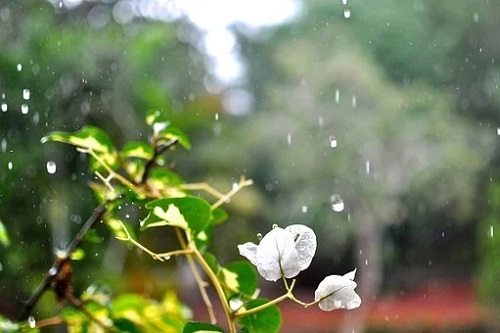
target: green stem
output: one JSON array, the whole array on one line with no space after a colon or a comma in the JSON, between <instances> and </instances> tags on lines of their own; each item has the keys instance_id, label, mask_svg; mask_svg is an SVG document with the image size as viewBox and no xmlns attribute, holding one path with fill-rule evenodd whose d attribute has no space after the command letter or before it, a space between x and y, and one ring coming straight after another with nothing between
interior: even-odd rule
<instances>
[{"instance_id":1,"label":"green stem","mask_svg":"<svg viewBox=\"0 0 500 333\"><path fill-rule=\"evenodd\" d=\"M294 279L291 284L289 288L287 286L287 293L277 298L259 306L246 310L238 310L235 314L234 312L234 317L241 317L256 313L270 307L283 301L287 299L290 299L295 300L295 298L293 294L293 289L295 286L296 280Z\"/></svg>"},{"instance_id":2,"label":"green stem","mask_svg":"<svg viewBox=\"0 0 500 333\"><path fill-rule=\"evenodd\" d=\"M217 277L207 263L197 248L192 240L188 240L190 247L193 252L193 255L196 259L212 283L221 303L222 307L228 323L230 333L236 333L235 322L234 324L232 310L229 308L227 300L221 285Z\"/></svg>"}]
</instances>

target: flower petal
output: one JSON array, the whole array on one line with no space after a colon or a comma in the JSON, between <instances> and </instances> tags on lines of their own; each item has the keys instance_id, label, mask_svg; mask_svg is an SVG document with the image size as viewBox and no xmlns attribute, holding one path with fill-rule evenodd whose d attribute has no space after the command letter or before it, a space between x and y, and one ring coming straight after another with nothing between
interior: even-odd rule
<instances>
[{"instance_id":1,"label":"flower petal","mask_svg":"<svg viewBox=\"0 0 500 333\"><path fill-rule=\"evenodd\" d=\"M320 302L318 304L321 309L325 311L329 311L337 309L353 309L358 308L361 304L361 299L354 290L357 285L351 278L354 278L356 270L354 270L342 276L338 275L331 275L326 277L319 285L315 292L315 300Z\"/></svg>"},{"instance_id":2,"label":"flower petal","mask_svg":"<svg viewBox=\"0 0 500 333\"><path fill-rule=\"evenodd\" d=\"M289 232L279 227L275 227L268 233L264 237L261 241L257 249L257 269L260 275L267 280L271 281L275 281L282 277L282 270L284 275L288 278L296 276L300 271L299 264L299 257L294 244L292 236Z\"/></svg>"},{"instance_id":3,"label":"flower petal","mask_svg":"<svg viewBox=\"0 0 500 333\"><path fill-rule=\"evenodd\" d=\"M308 268L315 254L317 246L317 242L315 233L312 229L304 225L298 224L294 224L284 228L291 233L294 240L295 246L299 256L299 265L300 271L304 270Z\"/></svg>"},{"instance_id":4,"label":"flower petal","mask_svg":"<svg viewBox=\"0 0 500 333\"><path fill-rule=\"evenodd\" d=\"M253 265L257 266L257 258L256 258L258 246L256 244L249 242L246 243L238 245L239 254L247 258Z\"/></svg>"}]
</instances>

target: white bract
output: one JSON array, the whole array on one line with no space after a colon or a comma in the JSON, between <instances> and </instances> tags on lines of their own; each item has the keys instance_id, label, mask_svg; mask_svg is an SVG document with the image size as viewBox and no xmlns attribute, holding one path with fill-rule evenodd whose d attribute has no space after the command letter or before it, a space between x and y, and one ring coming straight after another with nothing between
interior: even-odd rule
<instances>
[{"instance_id":1,"label":"white bract","mask_svg":"<svg viewBox=\"0 0 500 333\"><path fill-rule=\"evenodd\" d=\"M358 284L352 280L354 280L356 269L342 276L338 275L331 275L326 277L319 285L315 292L315 301L319 301L318 306L325 311L329 311L339 309L349 309L347 310L358 308L361 304L361 299L354 290Z\"/></svg>"},{"instance_id":2,"label":"white bract","mask_svg":"<svg viewBox=\"0 0 500 333\"><path fill-rule=\"evenodd\" d=\"M275 227L263 237L258 245L250 242L245 243L238 246L240 254L248 259L252 264L256 266L259 273L263 278L269 281L275 281L284 276L287 278L293 278L301 271L306 269L310 264L315 253L317 244L315 235L312 229L304 225L295 224L297 225L291 225L283 229L279 227Z\"/></svg>"}]
</instances>

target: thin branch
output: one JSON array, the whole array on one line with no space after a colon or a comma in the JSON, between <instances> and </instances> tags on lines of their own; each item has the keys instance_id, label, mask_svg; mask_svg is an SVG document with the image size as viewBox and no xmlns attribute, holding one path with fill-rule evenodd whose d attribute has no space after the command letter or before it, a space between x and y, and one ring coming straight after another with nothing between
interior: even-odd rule
<instances>
[{"instance_id":1,"label":"thin branch","mask_svg":"<svg viewBox=\"0 0 500 333\"><path fill-rule=\"evenodd\" d=\"M296 280L294 279L291 284L289 288L287 288L287 293L277 298L259 306L246 310L241 308L235 313L233 315L235 318L240 317L246 316L263 310L271 306L279 303L287 299L296 299L293 295L293 289L295 286Z\"/></svg>"},{"instance_id":2,"label":"thin branch","mask_svg":"<svg viewBox=\"0 0 500 333\"><path fill-rule=\"evenodd\" d=\"M83 225L70 244L64 252L64 257L60 258L61 257L56 258L54 262L42 281L35 290L30 297L25 303L19 317L19 321L23 321L27 319L36 304L42 295L51 285L53 281L58 274L61 268L78 246L87 232L94 224L94 223L100 219L104 212L108 201L106 201L98 206L90 217Z\"/></svg>"},{"instance_id":3,"label":"thin branch","mask_svg":"<svg viewBox=\"0 0 500 333\"><path fill-rule=\"evenodd\" d=\"M139 184L144 184L149 176L151 170L156 163L159 156L175 144L179 142L177 138L173 138L167 142L163 143L154 149L154 153L153 157L149 160L145 166L144 171ZM156 147L156 140L154 143Z\"/></svg>"}]
</instances>

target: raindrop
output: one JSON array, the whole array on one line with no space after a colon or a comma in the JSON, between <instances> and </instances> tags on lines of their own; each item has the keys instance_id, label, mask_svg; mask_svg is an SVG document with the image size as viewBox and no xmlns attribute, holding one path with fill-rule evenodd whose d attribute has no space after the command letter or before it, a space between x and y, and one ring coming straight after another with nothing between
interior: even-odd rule
<instances>
[{"instance_id":1,"label":"raindrop","mask_svg":"<svg viewBox=\"0 0 500 333\"><path fill-rule=\"evenodd\" d=\"M46 165L47 171L50 174L55 174L57 169L57 166L55 162L53 161L48 161Z\"/></svg>"},{"instance_id":2,"label":"raindrop","mask_svg":"<svg viewBox=\"0 0 500 333\"><path fill-rule=\"evenodd\" d=\"M257 233L256 236L259 242L261 241L263 237L261 233Z\"/></svg>"},{"instance_id":3,"label":"raindrop","mask_svg":"<svg viewBox=\"0 0 500 333\"><path fill-rule=\"evenodd\" d=\"M38 124L40 119L40 116L38 112L37 112L33 115L33 119L32 119L34 124Z\"/></svg>"},{"instance_id":4,"label":"raindrop","mask_svg":"<svg viewBox=\"0 0 500 333\"><path fill-rule=\"evenodd\" d=\"M323 127L324 123L324 118L321 116L319 116L318 119L318 125L319 127Z\"/></svg>"},{"instance_id":5,"label":"raindrop","mask_svg":"<svg viewBox=\"0 0 500 333\"><path fill-rule=\"evenodd\" d=\"M344 9L344 18L346 18L346 19L351 17L351 13L350 9Z\"/></svg>"},{"instance_id":6,"label":"raindrop","mask_svg":"<svg viewBox=\"0 0 500 333\"><path fill-rule=\"evenodd\" d=\"M493 225L490 225L489 230L489 237L492 238L494 237L494 230Z\"/></svg>"},{"instance_id":7,"label":"raindrop","mask_svg":"<svg viewBox=\"0 0 500 333\"><path fill-rule=\"evenodd\" d=\"M30 90L28 89L23 89L23 99L25 100L29 100L30 98Z\"/></svg>"},{"instance_id":8,"label":"raindrop","mask_svg":"<svg viewBox=\"0 0 500 333\"><path fill-rule=\"evenodd\" d=\"M243 304L242 300L239 298L236 297L229 300L229 304L230 308L234 311L238 310Z\"/></svg>"},{"instance_id":9,"label":"raindrop","mask_svg":"<svg viewBox=\"0 0 500 333\"><path fill-rule=\"evenodd\" d=\"M18 72L22 71L22 64L18 63L20 64L17 64L17 71L20 71Z\"/></svg>"},{"instance_id":10,"label":"raindrop","mask_svg":"<svg viewBox=\"0 0 500 333\"><path fill-rule=\"evenodd\" d=\"M443 239L445 236L445 232L442 232L441 235Z\"/></svg>"},{"instance_id":11,"label":"raindrop","mask_svg":"<svg viewBox=\"0 0 500 333\"><path fill-rule=\"evenodd\" d=\"M340 93L339 89L336 89L335 92L335 103L339 103L340 97Z\"/></svg>"},{"instance_id":12,"label":"raindrop","mask_svg":"<svg viewBox=\"0 0 500 333\"><path fill-rule=\"evenodd\" d=\"M357 99L355 95L353 95L352 98L352 107L355 108L356 108L357 104Z\"/></svg>"},{"instance_id":13,"label":"raindrop","mask_svg":"<svg viewBox=\"0 0 500 333\"><path fill-rule=\"evenodd\" d=\"M12 162L8 162L8 169L11 170L12 170L13 166L13 163Z\"/></svg>"},{"instance_id":14,"label":"raindrop","mask_svg":"<svg viewBox=\"0 0 500 333\"><path fill-rule=\"evenodd\" d=\"M63 4L61 0L58 5L60 9L61 7L62 9Z\"/></svg>"},{"instance_id":15,"label":"raindrop","mask_svg":"<svg viewBox=\"0 0 500 333\"><path fill-rule=\"evenodd\" d=\"M334 195L331 197L332 209L333 211L338 212L342 212L344 209L344 203L342 199L339 195Z\"/></svg>"},{"instance_id":16,"label":"raindrop","mask_svg":"<svg viewBox=\"0 0 500 333\"><path fill-rule=\"evenodd\" d=\"M288 133L287 138L287 144L290 145L291 145L292 138L291 133Z\"/></svg>"},{"instance_id":17,"label":"raindrop","mask_svg":"<svg viewBox=\"0 0 500 333\"><path fill-rule=\"evenodd\" d=\"M4 137L1 142L0 147L2 152L5 152L7 147L7 141Z\"/></svg>"},{"instance_id":18,"label":"raindrop","mask_svg":"<svg viewBox=\"0 0 500 333\"><path fill-rule=\"evenodd\" d=\"M497 127L497 135L499 135L500 137L500 127Z\"/></svg>"},{"instance_id":19,"label":"raindrop","mask_svg":"<svg viewBox=\"0 0 500 333\"><path fill-rule=\"evenodd\" d=\"M27 104L22 104L21 107L21 113L24 114L28 114L29 110L29 108Z\"/></svg>"},{"instance_id":20,"label":"raindrop","mask_svg":"<svg viewBox=\"0 0 500 333\"><path fill-rule=\"evenodd\" d=\"M238 191L240 188L239 184L235 182L232 184L232 191Z\"/></svg>"},{"instance_id":21,"label":"raindrop","mask_svg":"<svg viewBox=\"0 0 500 333\"><path fill-rule=\"evenodd\" d=\"M303 205L301 209L302 213L307 213L308 209L309 208L305 205Z\"/></svg>"},{"instance_id":22,"label":"raindrop","mask_svg":"<svg viewBox=\"0 0 500 333\"><path fill-rule=\"evenodd\" d=\"M274 229L278 227L278 224L273 224L272 227L272 229Z\"/></svg>"},{"instance_id":23,"label":"raindrop","mask_svg":"<svg viewBox=\"0 0 500 333\"><path fill-rule=\"evenodd\" d=\"M36 326L36 321L34 317L33 316L29 316L31 317L28 317L28 323L30 328L35 328Z\"/></svg>"},{"instance_id":24,"label":"raindrop","mask_svg":"<svg viewBox=\"0 0 500 333\"><path fill-rule=\"evenodd\" d=\"M218 121L219 119L219 114L217 113L215 113L215 121Z\"/></svg>"},{"instance_id":25,"label":"raindrop","mask_svg":"<svg viewBox=\"0 0 500 333\"><path fill-rule=\"evenodd\" d=\"M8 107L7 103L3 102L5 103L2 103L0 107L2 111L3 112L7 112L8 108Z\"/></svg>"},{"instance_id":26,"label":"raindrop","mask_svg":"<svg viewBox=\"0 0 500 333\"><path fill-rule=\"evenodd\" d=\"M3 269L3 266L0 261L0 273Z\"/></svg>"},{"instance_id":27,"label":"raindrop","mask_svg":"<svg viewBox=\"0 0 500 333\"><path fill-rule=\"evenodd\" d=\"M342 0L342 4L345 5L347 5L347 0Z\"/></svg>"},{"instance_id":28,"label":"raindrop","mask_svg":"<svg viewBox=\"0 0 500 333\"><path fill-rule=\"evenodd\" d=\"M57 273L57 269L55 267L51 267L49 270L48 274L50 275L48 276L55 276Z\"/></svg>"},{"instance_id":29,"label":"raindrop","mask_svg":"<svg viewBox=\"0 0 500 333\"><path fill-rule=\"evenodd\" d=\"M331 135L329 138L330 147L333 148L337 147L337 140L335 136Z\"/></svg>"},{"instance_id":30,"label":"raindrop","mask_svg":"<svg viewBox=\"0 0 500 333\"><path fill-rule=\"evenodd\" d=\"M371 169L370 160L366 160L365 163L365 172L367 175L370 174Z\"/></svg>"},{"instance_id":31,"label":"raindrop","mask_svg":"<svg viewBox=\"0 0 500 333\"><path fill-rule=\"evenodd\" d=\"M475 12L474 14L473 12L473 21L476 23L480 22L479 21L479 13Z\"/></svg>"},{"instance_id":32,"label":"raindrop","mask_svg":"<svg viewBox=\"0 0 500 333\"><path fill-rule=\"evenodd\" d=\"M368 259L365 259L365 266L368 266Z\"/></svg>"}]
</instances>

